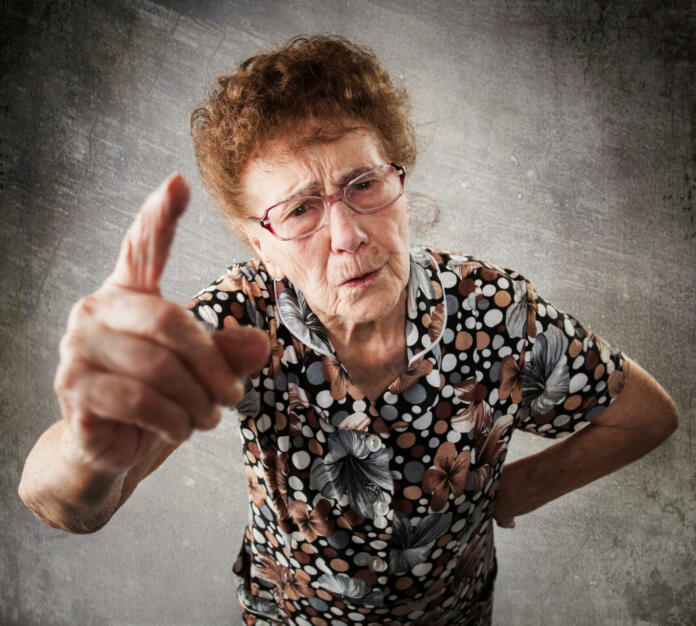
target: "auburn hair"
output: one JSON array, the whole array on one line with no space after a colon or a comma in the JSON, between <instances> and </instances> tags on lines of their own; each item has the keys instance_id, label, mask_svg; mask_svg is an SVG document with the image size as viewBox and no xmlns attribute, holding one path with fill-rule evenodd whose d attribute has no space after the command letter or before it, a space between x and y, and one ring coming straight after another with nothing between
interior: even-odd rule
<instances>
[{"instance_id":1,"label":"auburn hair","mask_svg":"<svg viewBox=\"0 0 696 626\"><path fill-rule=\"evenodd\" d=\"M355 127L365 127L374 132L387 159L409 167L415 163L417 150L413 128L407 117L408 97L403 87L394 85L372 51L337 35L299 36L269 51L256 54L238 65L236 73L220 77L204 105L194 110L191 116L191 130L198 168L213 200L225 217L233 221L243 216L245 211L241 180L246 165L272 142L293 134L305 126L314 128L312 137L300 137L301 141L320 141Z\"/></svg>"}]
</instances>

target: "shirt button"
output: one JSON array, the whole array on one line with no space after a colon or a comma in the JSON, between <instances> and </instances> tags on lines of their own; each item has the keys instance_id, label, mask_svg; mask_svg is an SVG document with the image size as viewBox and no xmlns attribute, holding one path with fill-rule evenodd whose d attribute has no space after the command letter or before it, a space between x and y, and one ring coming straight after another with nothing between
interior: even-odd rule
<instances>
[{"instance_id":1,"label":"shirt button","mask_svg":"<svg viewBox=\"0 0 696 626\"><path fill-rule=\"evenodd\" d=\"M389 505L387 501L381 499L374 502L373 507L374 512L378 516L383 516L387 514L389 510Z\"/></svg>"},{"instance_id":2,"label":"shirt button","mask_svg":"<svg viewBox=\"0 0 696 626\"><path fill-rule=\"evenodd\" d=\"M382 447L382 443L379 436L374 434L369 434L366 438L365 442L367 447L370 451L374 452L378 450Z\"/></svg>"},{"instance_id":3,"label":"shirt button","mask_svg":"<svg viewBox=\"0 0 696 626\"><path fill-rule=\"evenodd\" d=\"M385 561L381 558L377 556L371 556L368 561L368 566L372 571L379 572L385 571L387 569L387 565Z\"/></svg>"}]
</instances>

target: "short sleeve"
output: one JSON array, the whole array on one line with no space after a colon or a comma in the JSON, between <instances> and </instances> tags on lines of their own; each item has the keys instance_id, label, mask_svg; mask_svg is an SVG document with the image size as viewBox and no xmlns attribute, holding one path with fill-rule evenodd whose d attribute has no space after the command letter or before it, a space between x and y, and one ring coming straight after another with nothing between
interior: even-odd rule
<instances>
[{"instance_id":1,"label":"short sleeve","mask_svg":"<svg viewBox=\"0 0 696 626\"><path fill-rule=\"evenodd\" d=\"M265 314L268 297L268 290L265 282L266 276L253 261L230 266L225 274L200 291L184 307L211 333L230 327L244 325L252 325L261 328L267 327Z\"/></svg>"},{"instance_id":2,"label":"short sleeve","mask_svg":"<svg viewBox=\"0 0 696 626\"><path fill-rule=\"evenodd\" d=\"M264 330L269 330L269 320L266 313L269 302L269 277L263 266L256 260L230 266L224 274L196 294L185 306L188 311L210 334L231 327L251 325ZM244 395L234 408L238 416L255 417L260 412L259 376L254 374L243 378Z\"/></svg>"},{"instance_id":3,"label":"short sleeve","mask_svg":"<svg viewBox=\"0 0 696 626\"><path fill-rule=\"evenodd\" d=\"M516 416L516 427L546 437L555 438L574 432L597 416L614 401L623 387L624 381L623 365L627 357L608 343L594 332L585 328L572 316L560 310L536 293L530 282L520 278L514 284L515 304L508 313L508 330L514 333L516 328L523 339L519 344L522 348L519 361L522 391L521 404Z\"/></svg>"}]
</instances>

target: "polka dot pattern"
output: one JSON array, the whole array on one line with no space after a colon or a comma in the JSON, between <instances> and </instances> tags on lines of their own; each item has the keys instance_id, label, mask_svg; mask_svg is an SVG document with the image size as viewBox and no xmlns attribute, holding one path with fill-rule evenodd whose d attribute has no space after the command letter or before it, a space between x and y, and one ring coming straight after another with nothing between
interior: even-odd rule
<instances>
[{"instance_id":1,"label":"polka dot pattern","mask_svg":"<svg viewBox=\"0 0 696 626\"><path fill-rule=\"evenodd\" d=\"M239 325L254 325L268 331L272 349L268 363L246 381L246 394L237 406L249 495L249 522L234 566L238 595L247 624L456 624L489 623L496 566L492 515L496 493L510 438L517 428L550 438L566 435L601 413L621 391L623 354L536 294L530 283L520 274L470 257L422 249L412 249L405 338L408 367L372 403L352 381L302 294L286 281L273 281L260 261L238 264L192 299L187 308L211 331Z\"/></svg>"}]
</instances>

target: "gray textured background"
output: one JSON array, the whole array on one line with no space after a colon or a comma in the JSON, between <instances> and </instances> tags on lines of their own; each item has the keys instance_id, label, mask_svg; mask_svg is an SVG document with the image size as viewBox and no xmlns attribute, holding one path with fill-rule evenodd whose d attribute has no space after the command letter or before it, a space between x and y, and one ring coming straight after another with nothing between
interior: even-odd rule
<instances>
[{"instance_id":1,"label":"gray textured background","mask_svg":"<svg viewBox=\"0 0 696 626\"><path fill-rule=\"evenodd\" d=\"M494 624L684 624L696 621L696 538L694 426L696 185L695 12L693 2L331 2L312 0L281 2L3 2L1 169L2 181L0 375L0 623L9 624L234 624L240 621L229 573L246 517L246 496L238 440L231 418L213 432L196 435L143 484L107 527L93 536L71 536L41 525L21 504L15 492L25 456L38 436L60 414L52 388L58 345L72 303L98 286L114 264L121 238L145 195L174 169L193 182L193 201L181 224L162 287L166 296L182 304L245 253L211 208L196 173L188 130L189 114L216 76L256 51L299 33L340 32L374 48L393 76L402 76L413 97L413 115L421 140L420 162L409 178L409 190L427 193L441 203L441 222L414 237L420 241L477 255L523 272L543 295L593 328L648 369L673 395L681 412L681 426L665 445L636 463L521 519L514 531L496 529L500 570L496 588ZM518 432L509 459L538 450L548 441Z\"/></svg>"}]
</instances>

